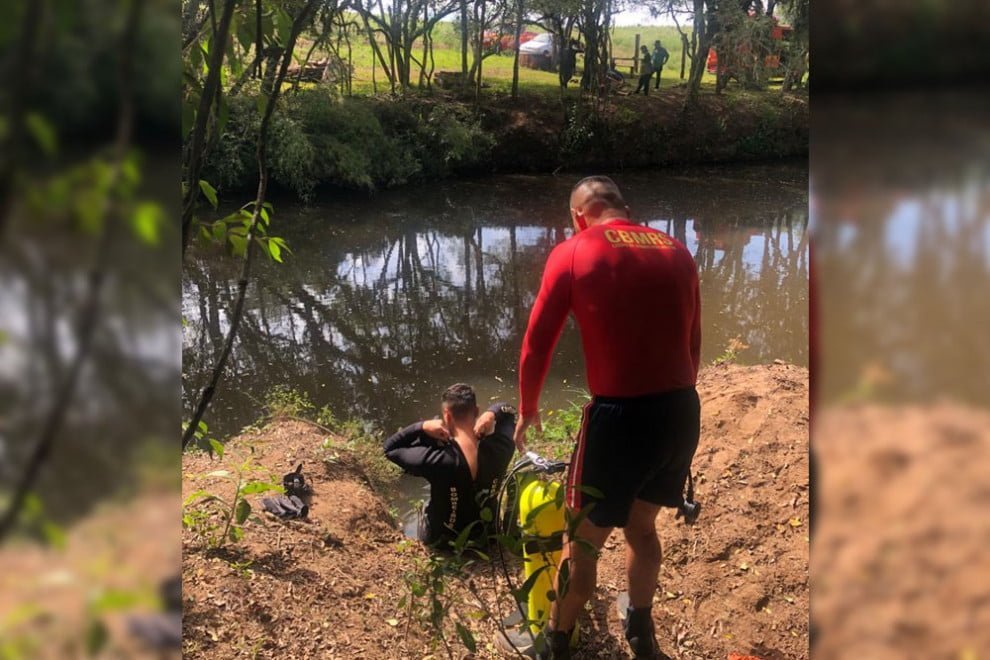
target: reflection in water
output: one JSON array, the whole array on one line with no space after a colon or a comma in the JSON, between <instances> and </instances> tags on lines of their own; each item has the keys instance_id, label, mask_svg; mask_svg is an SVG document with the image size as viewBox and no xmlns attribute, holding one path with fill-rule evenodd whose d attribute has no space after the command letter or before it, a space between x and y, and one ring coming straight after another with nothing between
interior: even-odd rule
<instances>
[{"instance_id":1,"label":"reflection in water","mask_svg":"<svg viewBox=\"0 0 990 660\"><path fill-rule=\"evenodd\" d=\"M278 204L277 224L295 251L285 265L262 265L253 284L228 380L212 407L210 426L219 433L233 432L259 415L258 399L274 384L285 383L308 393L318 405L329 404L336 412L364 417L388 429L433 412L441 388L460 379L474 384L482 397L515 399L517 352L546 258L553 246L566 238L566 199L574 180L549 177L503 177L480 182L459 182L427 191L398 191L373 200L348 201L301 209ZM687 176L636 173L617 177L637 218L686 242L701 270L704 317L704 361L715 359L736 336L749 347L739 355L743 362L765 362L776 358L807 364L807 279L808 275L806 170L799 166L696 170ZM183 286L185 406L189 409L220 347L227 325L226 314L236 290L236 263L201 252L188 261ZM577 332L570 323L563 335L548 379L545 406L564 405L585 382Z\"/></svg>"},{"instance_id":2,"label":"reflection in water","mask_svg":"<svg viewBox=\"0 0 990 660\"><path fill-rule=\"evenodd\" d=\"M174 476L179 456L173 441L179 412L174 394L178 379L178 307L173 285L180 272L172 249L178 236L166 231L158 246L147 246L120 230L110 242L97 320L90 349L56 443L39 476L35 489L48 515L63 522L87 512L97 502L135 485L141 475L134 462L145 454L156 454L160 470ZM66 230L56 224L34 228L24 223L0 245L0 434L0 500L22 474L77 350L79 326L96 247L92 235Z\"/></svg>"},{"instance_id":3,"label":"reflection in water","mask_svg":"<svg viewBox=\"0 0 990 660\"><path fill-rule=\"evenodd\" d=\"M985 157L986 131L981 118L976 125L954 112L951 120L931 121L929 131L909 144L886 128L870 124L872 156L859 161L845 157L852 138L830 140L823 134L823 149L818 152L813 196L816 276L821 278L821 349L825 360L820 371L821 392L826 401L865 398L896 401L915 401L941 397L990 406L986 375L990 372L990 347L987 343L990 314L990 174ZM905 120L915 127L919 116L932 116L935 103L910 99L911 111L884 114L884 124ZM863 123L856 113L844 108L845 127ZM967 106L986 107L986 100L969 101Z\"/></svg>"}]
</instances>

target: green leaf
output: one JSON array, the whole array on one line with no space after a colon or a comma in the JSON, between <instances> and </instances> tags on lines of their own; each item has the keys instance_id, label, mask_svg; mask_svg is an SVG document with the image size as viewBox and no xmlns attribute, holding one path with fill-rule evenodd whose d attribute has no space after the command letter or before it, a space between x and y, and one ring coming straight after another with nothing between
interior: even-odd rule
<instances>
[{"instance_id":1,"label":"green leaf","mask_svg":"<svg viewBox=\"0 0 990 660\"><path fill-rule=\"evenodd\" d=\"M456 625L457 632L461 640L471 653L476 653L477 647L472 632L459 622L457 622Z\"/></svg>"},{"instance_id":2,"label":"green leaf","mask_svg":"<svg viewBox=\"0 0 990 660\"><path fill-rule=\"evenodd\" d=\"M108 590L100 592L92 599L88 606L90 610L93 614L102 614L107 612L120 611L134 608L137 605L141 604L144 599L136 592L114 589L108 589Z\"/></svg>"},{"instance_id":3,"label":"green leaf","mask_svg":"<svg viewBox=\"0 0 990 660\"><path fill-rule=\"evenodd\" d=\"M267 248L270 255L273 260L279 263L282 263L281 253L281 249L279 245L275 242L271 240L267 240Z\"/></svg>"},{"instance_id":4,"label":"green leaf","mask_svg":"<svg viewBox=\"0 0 990 660\"><path fill-rule=\"evenodd\" d=\"M598 489L594 487L590 486L578 486L581 492L595 499L603 499L603 493Z\"/></svg>"},{"instance_id":5,"label":"green leaf","mask_svg":"<svg viewBox=\"0 0 990 660\"><path fill-rule=\"evenodd\" d=\"M235 520L239 525L245 522L250 514L252 509L250 504L244 499L242 498L238 501L235 513Z\"/></svg>"},{"instance_id":6,"label":"green leaf","mask_svg":"<svg viewBox=\"0 0 990 660\"><path fill-rule=\"evenodd\" d=\"M228 533L228 538L231 542L235 543L239 541L243 538L244 534L243 529L237 526L231 526L231 527Z\"/></svg>"},{"instance_id":7,"label":"green leaf","mask_svg":"<svg viewBox=\"0 0 990 660\"><path fill-rule=\"evenodd\" d=\"M63 528L59 525L50 521L44 521L41 525L41 530L46 542L52 547L59 550L64 550L67 544L67 536Z\"/></svg>"},{"instance_id":8,"label":"green leaf","mask_svg":"<svg viewBox=\"0 0 990 660\"><path fill-rule=\"evenodd\" d=\"M255 43L255 20L247 20L239 23L236 32L239 43L244 51L248 51Z\"/></svg>"},{"instance_id":9,"label":"green leaf","mask_svg":"<svg viewBox=\"0 0 990 660\"><path fill-rule=\"evenodd\" d=\"M529 595L536 583L542 573L550 568L550 564L545 564L541 566L528 577L520 587L512 591L515 598L520 601L524 601L527 600Z\"/></svg>"},{"instance_id":10,"label":"green leaf","mask_svg":"<svg viewBox=\"0 0 990 660\"><path fill-rule=\"evenodd\" d=\"M55 131L51 124L41 115L32 111L26 115L24 120L28 131L45 154L51 156L55 154L57 150L57 141Z\"/></svg>"},{"instance_id":11,"label":"green leaf","mask_svg":"<svg viewBox=\"0 0 990 660\"><path fill-rule=\"evenodd\" d=\"M158 204L151 202L144 202L137 206L131 219L132 227L137 237L144 243L150 245L158 245L160 238L159 228L164 225L165 219L163 210Z\"/></svg>"},{"instance_id":12,"label":"green leaf","mask_svg":"<svg viewBox=\"0 0 990 660\"><path fill-rule=\"evenodd\" d=\"M455 551L459 553L465 548L469 540L471 534L474 528L480 522L476 520L468 525L458 534L457 538L453 541L452 545Z\"/></svg>"},{"instance_id":13,"label":"green leaf","mask_svg":"<svg viewBox=\"0 0 990 660\"><path fill-rule=\"evenodd\" d=\"M285 10L279 7L275 14L275 19L277 27L277 35L279 39L283 44L287 43L291 32L292 24L292 19Z\"/></svg>"},{"instance_id":14,"label":"green leaf","mask_svg":"<svg viewBox=\"0 0 990 660\"><path fill-rule=\"evenodd\" d=\"M87 656L94 657L99 654L106 644L109 638L108 630L105 624L101 620L93 619L88 626L85 635L85 648Z\"/></svg>"},{"instance_id":15,"label":"green leaf","mask_svg":"<svg viewBox=\"0 0 990 660\"><path fill-rule=\"evenodd\" d=\"M223 133L223 131L229 119L229 106L225 96L221 94L219 101L218 115L217 119L216 132L218 135Z\"/></svg>"},{"instance_id":16,"label":"green leaf","mask_svg":"<svg viewBox=\"0 0 990 660\"><path fill-rule=\"evenodd\" d=\"M245 237L236 235L231 232L228 235L228 239L232 246L232 251L234 255L240 257L246 255L247 245L247 240Z\"/></svg>"},{"instance_id":17,"label":"green leaf","mask_svg":"<svg viewBox=\"0 0 990 660\"><path fill-rule=\"evenodd\" d=\"M531 527L539 514L545 509L551 506L559 509L560 507L555 500L549 500L536 506L528 512L523 526L527 528Z\"/></svg>"},{"instance_id":18,"label":"green leaf","mask_svg":"<svg viewBox=\"0 0 990 660\"><path fill-rule=\"evenodd\" d=\"M217 440L212 438L211 437L208 441L210 447L220 460L224 455L225 448L224 444Z\"/></svg>"},{"instance_id":19,"label":"green leaf","mask_svg":"<svg viewBox=\"0 0 990 660\"><path fill-rule=\"evenodd\" d=\"M214 209L216 209L218 205L218 200L216 190L206 181L201 179L199 182L199 187Z\"/></svg>"},{"instance_id":20,"label":"green leaf","mask_svg":"<svg viewBox=\"0 0 990 660\"><path fill-rule=\"evenodd\" d=\"M280 485L271 482L259 481L250 481L241 488L241 494L255 494L273 491L284 490Z\"/></svg>"},{"instance_id":21,"label":"green leaf","mask_svg":"<svg viewBox=\"0 0 990 660\"><path fill-rule=\"evenodd\" d=\"M183 502L183 506L186 506L198 499L208 497L212 498L213 496L207 491L201 489L192 493L185 498Z\"/></svg>"}]
</instances>

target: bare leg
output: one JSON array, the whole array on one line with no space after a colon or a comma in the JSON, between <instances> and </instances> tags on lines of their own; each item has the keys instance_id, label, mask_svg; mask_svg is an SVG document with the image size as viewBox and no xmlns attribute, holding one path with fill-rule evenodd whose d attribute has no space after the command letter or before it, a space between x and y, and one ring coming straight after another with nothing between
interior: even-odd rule
<instances>
[{"instance_id":1,"label":"bare leg","mask_svg":"<svg viewBox=\"0 0 990 660\"><path fill-rule=\"evenodd\" d=\"M587 546L568 539L562 553L555 586L557 593L561 593L560 574L565 562L569 562L568 568L569 576L565 593L552 604L550 622L553 629L557 631L572 631L584 604L592 597L596 585L597 571L597 553L604 544L613 528L604 528L596 526L586 519L581 521L576 531L576 537L583 540L594 548L594 552Z\"/></svg>"},{"instance_id":2,"label":"bare leg","mask_svg":"<svg viewBox=\"0 0 990 660\"><path fill-rule=\"evenodd\" d=\"M654 595L662 557L662 549L656 532L655 521L660 510L659 506L637 499L631 508L628 522L624 530L626 540L627 570L628 586L631 608L641 608L650 606Z\"/></svg>"}]
</instances>

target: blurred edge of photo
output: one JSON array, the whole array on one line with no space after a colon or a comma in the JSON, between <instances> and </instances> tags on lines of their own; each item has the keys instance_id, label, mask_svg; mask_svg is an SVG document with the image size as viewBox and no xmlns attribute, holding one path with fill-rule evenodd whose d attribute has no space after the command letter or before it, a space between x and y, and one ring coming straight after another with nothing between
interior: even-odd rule
<instances>
[{"instance_id":1,"label":"blurred edge of photo","mask_svg":"<svg viewBox=\"0 0 990 660\"><path fill-rule=\"evenodd\" d=\"M984 658L990 651L990 592L982 575L990 574L987 465L990 460L990 348L986 329L990 324L990 92L988 88L990 7L984 2L818 2L813 9L814 93L811 154L811 205L813 257L812 340L814 394L812 442L815 462L816 518L812 552L813 658Z\"/></svg>"},{"instance_id":2,"label":"blurred edge of photo","mask_svg":"<svg viewBox=\"0 0 990 660\"><path fill-rule=\"evenodd\" d=\"M0 34L0 62L4 83L0 96L0 296L0 574L0 657L7 659L42 657L150 657L176 645L180 629L179 371L180 359L178 194L179 167L179 3L154 0L121 3L98 0L83 3L7 2Z\"/></svg>"}]
</instances>

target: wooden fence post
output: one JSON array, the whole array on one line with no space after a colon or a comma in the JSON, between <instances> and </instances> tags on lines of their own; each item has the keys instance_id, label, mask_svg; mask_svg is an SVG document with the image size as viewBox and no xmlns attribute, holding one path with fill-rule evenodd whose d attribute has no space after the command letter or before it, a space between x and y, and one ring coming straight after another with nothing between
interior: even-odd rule
<instances>
[{"instance_id":1,"label":"wooden fence post","mask_svg":"<svg viewBox=\"0 0 990 660\"><path fill-rule=\"evenodd\" d=\"M635 36L635 42L633 60L633 73L638 75L639 69L640 35L638 32Z\"/></svg>"}]
</instances>

